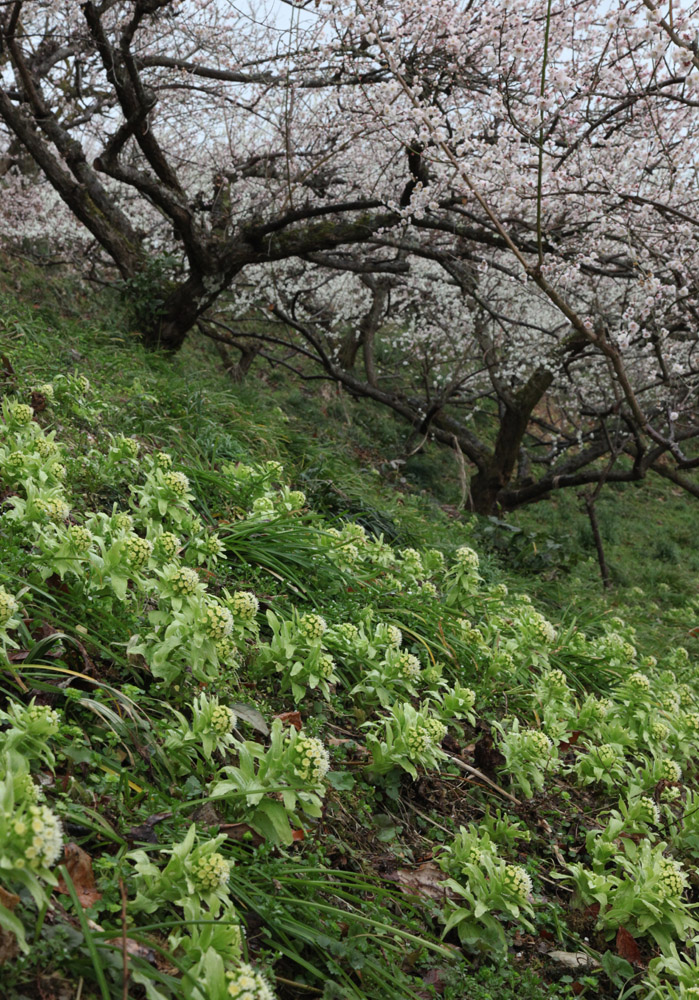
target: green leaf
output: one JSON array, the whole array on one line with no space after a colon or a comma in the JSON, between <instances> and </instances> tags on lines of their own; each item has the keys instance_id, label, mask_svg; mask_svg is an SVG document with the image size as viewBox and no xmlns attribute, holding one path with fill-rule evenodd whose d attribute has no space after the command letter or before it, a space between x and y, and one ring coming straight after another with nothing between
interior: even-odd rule
<instances>
[{"instance_id":1,"label":"green leaf","mask_svg":"<svg viewBox=\"0 0 699 1000\"><path fill-rule=\"evenodd\" d=\"M346 771L334 771L332 770L327 773L325 781L338 791L349 791L353 789L356 783L355 779L351 773Z\"/></svg>"}]
</instances>

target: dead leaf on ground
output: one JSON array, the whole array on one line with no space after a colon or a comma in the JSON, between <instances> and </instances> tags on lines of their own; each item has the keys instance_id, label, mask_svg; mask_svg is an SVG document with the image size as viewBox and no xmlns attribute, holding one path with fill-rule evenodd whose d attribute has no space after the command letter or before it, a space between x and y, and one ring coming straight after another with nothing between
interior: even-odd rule
<instances>
[{"instance_id":1,"label":"dead leaf on ground","mask_svg":"<svg viewBox=\"0 0 699 1000\"><path fill-rule=\"evenodd\" d=\"M549 959L571 969L582 969L595 967L599 967L599 963L585 952L550 951L548 954Z\"/></svg>"},{"instance_id":2,"label":"dead leaf on ground","mask_svg":"<svg viewBox=\"0 0 699 1000\"><path fill-rule=\"evenodd\" d=\"M637 942L634 938L624 927L620 926L617 932L616 941L616 949L619 956L635 966L643 966L644 964Z\"/></svg>"},{"instance_id":3,"label":"dead leaf on ground","mask_svg":"<svg viewBox=\"0 0 699 1000\"><path fill-rule=\"evenodd\" d=\"M230 706L238 718L249 723L255 730L266 736L269 734L269 727L261 713L255 707L242 703L234 703Z\"/></svg>"},{"instance_id":4,"label":"dead leaf on ground","mask_svg":"<svg viewBox=\"0 0 699 1000\"><path fill-rule=\"evenodd\" d=\"M230 823L228 824L221 824L219 829L221 833L225 833L231 839L240 842L246 842L252 844L252 846L257 847L265 842L264 838L247 824L243 823Z\"/></svg>"},{"instance_id":5,"label":"dead leaf on ground","mask_svg":"<svg viewBox=\"0 0 699 1000\"><path fill-rule=\"evenodd\" d=\"M91 857L76 844L71 842L64 846L64 863L70 878L73 883L77 897L83 907L88 908L95 904L103 896L96 888ZM69 891L62 876L58 881L57 892L69 895Z\"/></svg>"},{"instance_id":6,"label":"dead leaf on ground","mask_svg":"<svg viewBox=\"0 0 699 1000\"><path fill-rule=\"evenodd\" d=\"M445 876L441 869L430 861L414 869L398 869L392 872L389 877L398 884L405 893L443 902L445 898L449 893L444 884Z\"/></svg>"},{"instance_id":7,"label":"dead leaf on ground","mask_svg":"<svg viewBox=\"0 0 699 1000\"><path fill-rule=\"evenodd\" d=\"M156 964L156 953L154 949L144 945L132 939L127 936L124 943L124 938L120 936L108 939L105 939L105 943L115 946L122 950L125 944L127 953L132 956L142 958L154 965ZM99 933L103 932L103 926L88 918L87 922L89 929Z\"/></svg>"},{"instance_id":8,"label":"dead leaf on ground","mask_svg":"<svg viewBox=\"0 0 699 1000\"><path fill-rule=\"evenodd\" d=\"M17 941L16 935L11 931L0 927L0 966L7 962L16 958L19 954L20 950ZM0 904L8 910L13 911L20 900L19 896L6 890L0 885Z\"/></svg>"},{"instance_id":9,"label":"dead leaf on ground","mask_svg":"<svg viewBox=\"0 0 699 1000\"><path fill-rule=\"evenodd\" d=\"M568 739L560 742L558 746L559 751L564 752L578 743L578 740L583 731L573 730Z\"/></svg>"},{"instance_id":10,"label":"dead leaf on ground","mask_svg":"<svg viewBox=\"0 0 699 1000\"><path fill-rule=\"evenodd\" d=\"M301 731L303 724L300 712L298 711L287 711L274 716L275 719L279 719L282 723L282 724L290 727L293 726L297 731Z\"/></svg>"},{"instance_id":11,"label":"dead leaf on ground","mask_svg":"<svg viewBox=\"0 0 699 1000\"><path fill-rule=\"evenodd\" d=\"M492 735L488 729L484 728L481 731L481 736L474 746L474 765L485 774L492 779L497 778L497 771L504 766L506 762L503 754L495 745Z\"/></svg>"},{"instance_id":12,"label":"dead leaf on ground","mask_svg":"<svg viewBox=\"0 0 699 1000\"><path fill-rule=\"evenodd\" d=\"M154 829L155 825L172 816L172 812L168 811L151 815L141 824L135 825L128 830L125 835L130 844L138 842L153 843L158 843L158 839L157 834ZM197 819L195 811L193 818Z\"/></svg>"}]
</instances>

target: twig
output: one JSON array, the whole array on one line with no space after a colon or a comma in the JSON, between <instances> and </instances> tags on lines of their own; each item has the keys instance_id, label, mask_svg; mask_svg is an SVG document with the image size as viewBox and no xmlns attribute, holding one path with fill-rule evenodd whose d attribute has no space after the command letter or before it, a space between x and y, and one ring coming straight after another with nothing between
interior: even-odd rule
<instances>
[{"instance_id":1,"label":"twig","mask_svg":"<svg viewBox=\"0 0 699 1000\"><path fill-rule=\"evenodd\" d=\"M522 804L516 797L506 791L479 770L466 763L457 756L450 754L446 756L459 767L483 781L514 804L518 806Z\"/></svg>"}]
</instances>

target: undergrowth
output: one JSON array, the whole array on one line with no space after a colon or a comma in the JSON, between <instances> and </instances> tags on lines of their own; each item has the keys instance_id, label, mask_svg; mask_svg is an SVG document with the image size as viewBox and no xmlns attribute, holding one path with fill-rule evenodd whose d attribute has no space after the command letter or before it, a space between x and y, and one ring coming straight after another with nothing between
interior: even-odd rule
<instances>
[{"instance_id":1,"label":"undergrowth","mask_svg":"<svg viewBox=\"0 0 699 1000\"><path fill-rule=\"evenodd\" d=\"M512 526L454 516L458 496L416 492L381 466L397 440L392 424L374 428L333 394L300 400L273 372L264 386L230 387L196 345L174 360L144 355L116 304L80 314L54 290L31 311L8 289L2 294L4 367L0 455L0 686L0 963L7 996L201 1000L304 997L342 998L603 996L692 997L699 989L695 957L699 795L695 783L699 737L694 628L699 604L684 575L638 585L627 579L607 601L598 594L583 543L563 559L525 514Z\"/></svg>"}]
</instances>

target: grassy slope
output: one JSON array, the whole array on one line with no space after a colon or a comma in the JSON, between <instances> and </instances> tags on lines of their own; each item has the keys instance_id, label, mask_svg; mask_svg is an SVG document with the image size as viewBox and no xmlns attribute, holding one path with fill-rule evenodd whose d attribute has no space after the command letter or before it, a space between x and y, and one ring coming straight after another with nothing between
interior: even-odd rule
<instances>
[{"instance_id":1,"label":"grassy slope","mask_svg":"<svg viewBox=\"0 0 699 1000\"><path fill-rule=\"evenodd\" d=\"M609 492L601 502L600 517L617 585L607 604L601 600L590 536L573 497L563 497L510 518L524 530L513 540L508 529L452 517L459 496L458 471L447 454L430 446L395 473L385 461L404 453L406 428L368 406L360 406L315 383L291 386L287 372L256 369L243 386L234 386L220 373L218 357L206 346L191 343L173 360L143 353L117 300L89 292L62 278L51 281L27 268L7 265L0 275L0 340L21 385L35 384L75 369L88 376L104 409L93 427L85 418L68 419L56 429L77 453L99 440L101 429L138 437L147 447L168 449L195 484L200 509L215 521L220 497L204 471L230 461L281 460L292 485L305 491L313 507L333 520L349 514L402 546L434 545L452 552L459 544L474 544L483 552L482 573L491 584L501 581L540 597L551 620L569 622L581 617L587 626L623 602L626 620L638 628L647 651L660 655L679 641L693 647L686 602L695 595L699 544L691 529L691 503L668 489L649 486ZM482 814L482 804L454 811L443 803L450 781L435 782L401 803L365 790L346 805L333 799L325 840L307 847L308 865L342 867L372 876L389 862L411 864L435 842L449 839L455 822ZM416 974L429 973L447 999L553 996L554 987L533 978L525 966L539 967L547 977L562 978L525 939L519 971L470 973L464 965L450 970L421 951L414 957ZM289 921L292 954L318 964L320 930L306 952L297 943L310 895L294 914L264 916L273 939L256 954L272 959L285 939L284 920ZM281 872L276 856L259 849L250 881L238 887L253 912L264 910L258 897ZM62 953L49 934L13 980L16 996L38 996L35 966L60 962ZM251 586L282 608L293 594L293 573L276 587L265 574L243 564L231 576L230 585ZM125 483L96 483L74 471L86 510L128 500ZM278 965L280 996L319 995L317 978L310 992L283 983L305 979L299 964ZM538 806L551 822L578 823L585 803L581 801L568 818L552 795ZM247 696L267 711L284 707L262 680ZM561 910L552 891L547 914L537 926L550 935L557 935ZM394 901L373 909L364 901L376 921L397 919ZM97 995L88 963L82 962L86 996ZM107 885L111 871L108 853L96 862ZM342 814L347 808L362 817L363 830ZM341 954L341 944L334 942L339 961L351 964L357 956ZM575 948L575 936L566 930L562 947ZM406 917L406 926L420 934L420 920ZM102 624L104 647L110 645L109 622ZM81 840L97 856L94 839ZM595 995L600 984L581 983ZM335 996L332 986L325 986L327 1000ZM326 721L316 701L313 711ZM255 920L247 932L255 940Z\"/></svg>"}]
</instances>

